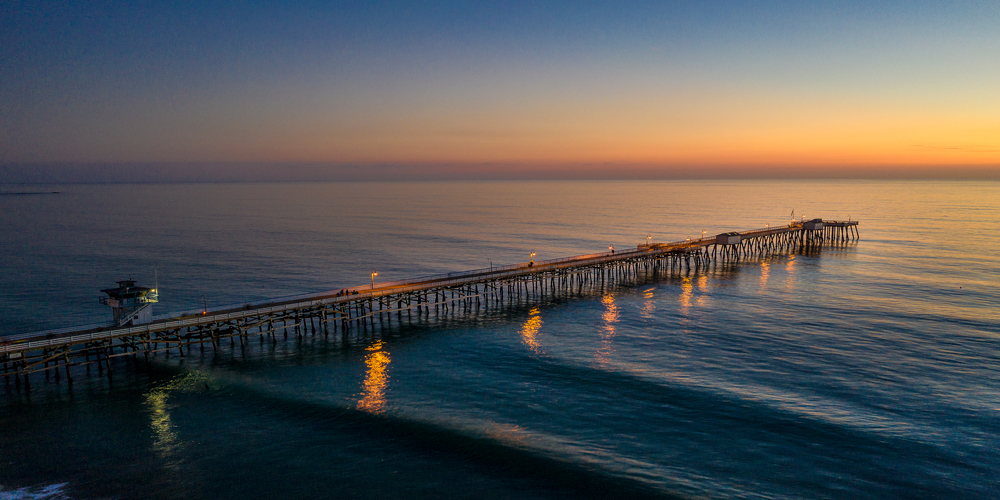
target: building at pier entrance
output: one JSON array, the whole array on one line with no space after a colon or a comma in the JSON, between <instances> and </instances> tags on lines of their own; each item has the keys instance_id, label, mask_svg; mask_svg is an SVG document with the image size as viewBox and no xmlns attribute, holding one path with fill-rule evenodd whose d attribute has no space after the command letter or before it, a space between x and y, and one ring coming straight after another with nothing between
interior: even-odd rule
<instances>
[{"instance_id":1,"label":"building at pier entrance","mask_svg":"<svg viewBox=\"0 0 1000 500\"><path fill-rule=\"evenodd\" d=\"M111 308L115 325L120 326L144 324L152 322L152 304L158 301L158 294L156 288L151 288L136 286L133 279L117 281L118 288L100 290L109 297L101 297L99 302Z\"/></svg>"}]
</instances>

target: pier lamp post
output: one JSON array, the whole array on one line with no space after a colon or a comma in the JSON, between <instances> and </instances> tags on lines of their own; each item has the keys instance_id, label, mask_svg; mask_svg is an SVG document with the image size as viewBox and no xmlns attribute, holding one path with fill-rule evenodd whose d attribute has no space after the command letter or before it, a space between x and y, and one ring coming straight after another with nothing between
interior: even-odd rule
<instances>
[{"instance_id":1,"label":"pier lamp post","mask_svg":"<svg viewBox=\"0 0 1000 500\"><path fill-rule=\"evenodd\" d=\"M703 230L702 233L701 238L704 239L705 237L705 233L706 235L707 230Z\"/></svg>"},{"instance_id":2,"label":"pier lamp post","mask_svg":"<svg viewBox=\"0 0 1000 500\"><path fill-rule=\"evenodd\" d=\"M533 257L537 254L533 251L531 251L529 257L529 264L532 265L533 265Z\"/></svg>"},{"instance_id":3,"label":"pier lamp post","mask_svg":"<svg viewBox=\"0 0 1000 500\"><path fill-rule=\"evenodd\" d=\"M205 295L203 295L203 302L204 306L203 311L203 315L207 315L207 299Z\"/></svg>"},{"instance_id":4,"label":"pier lamp post","mask_svg":"<svg viewBox=\"0 0 1000 500\"><path fill-rule=\"evenodd\" d=\"M647 247L649 246L651 238L651 235L647 235L646 239L646 243Z\"/></svg>"},{"instance_id":5,"label":"pier lamp post","mask_svg":"<svg viewBox=\"0 0 1000 500\"><path fill-rule=\"evenodd\" d=\"M614 249L613 245L609 245L609 251L610 253L614 253Z\"/></svg>"},{"instance_id":6,"label":"pier lamp post","mask_svg":"<svg viewBox=\"0 0 1000 500\"><path fill-rule=\"evenodd\" d=\"M769 229L769 223L765 223L766 227L766 229L770 230Z\"/></svg>"},{"instance_id":7,"label":"pier lamp post","mask_svg":"<svg viewBox=\"0 0 1000 500\"><path fill-rule=\"evenodd\" d=\"M377 276L377 271L376 271L373 269L371 273L371 286L373 290L374 288L374 277Z\"/></svg>"}]
</instances>

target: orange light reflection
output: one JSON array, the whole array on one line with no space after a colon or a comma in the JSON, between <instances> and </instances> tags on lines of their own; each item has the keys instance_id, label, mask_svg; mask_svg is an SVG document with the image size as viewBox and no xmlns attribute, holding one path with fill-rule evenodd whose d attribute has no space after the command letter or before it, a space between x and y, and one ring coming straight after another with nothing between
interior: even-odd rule
<instances>
[{"instance_id":1,"label":"orange light reflection","mask_svg":"<svg viewBox=\"0 0 1000 500\"><path fill-rule=\"evenodd\" d=\"M708 292L708 275L699 275L697 285L700 292L696 302L698 306L704 307L707 301L710 296L707 292Z\"/></svg>"},{"instance_id":2,"label":"orange light reflection","mask_svg":"<svg viewBox=\"0 0 1000 500\"><path fill-rule=\"evenodd\" d=\"M681 314L687 317L691 304L691 300L693 296L693 285L689 277L684 277L681 286L682 293L679 297L681 308Z\"/></svg>"},{"instance_id":3,"label":"orange light reflection","mask_svg":"<svg viewBox=\"0 0 1000 500\"><path fill-rule=\"evenodd\" d=\"M785 290L791 290L795 288L795 257L793 254L789 259L786 265L786 271Z\"/></svg>"},{"instance_id":4,"label":"orange light reflection","mask_svg":"<svg viewBox=\"0 0 1000 500\"><path fill-rule=\"evenodd\" d=\"M595 356L600 364L606 364L610 361L610 357L614 350L613 340L616 333L616 329L614 324L618 322L620 316L618 307L615 303L613 294L606 294L602 299L602 303L605 307L605 312L601 315L604 323L601 329L600 341L600 346Z\"/></svg>"},{"instance_id":5,"label":"orange light reflection","mask_svg":"<svg viewBox=\"0 0 1000 500\"><path fill-rule=\"evenodd\" d=\"M760 289L762 292L766 290L770 269L770 262L762 262L761 264L760 285Z\"/></svg>"},{"instance_id":6,"label":"orange light reflection","mask_svg":"<svg viewBox=\"0 0 1000 500\"><path fill-rule=\"evenodd\" d=\"M538 333L543 322L539 315L540 311L538 307L533 307L529 313L529 317L522 326L520 333L523 343L536 354L543 354L543 352L537 338Z\"/></svg>"},{"instance_id":7,"label":"orange light reflection","mask_svg":"<svg viewBox=\"0 0 1000 500\"><path fill-rule=\"evenodd\" d=\"M655 308L655 300L653 300L654 295L653 293L653 289L649 289L643 293L643 297L646 299L640 312L641 317L648 319L652 319Z\"/></svg>"},{"instance_id":8,"label":"orange light reflection","mask_svg":"<svg viewBox=\"0 0 1000 500\"><path fill-rule=\"evenodd\" d=\"M374 413L380 413L384 411L386 402L385 391L388 382L387 367L391 360L388 352L382 350L383 341L377 341L365 349L372 352L364 358L368 369L363 386L363 396L358 402L358 409Z\"/></svg>"}]
</instances>

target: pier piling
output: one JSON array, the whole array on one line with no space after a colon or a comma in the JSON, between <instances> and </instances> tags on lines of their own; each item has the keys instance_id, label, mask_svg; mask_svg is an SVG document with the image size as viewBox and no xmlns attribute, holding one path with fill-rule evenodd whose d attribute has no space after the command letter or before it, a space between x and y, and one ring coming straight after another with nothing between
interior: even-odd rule
<instances>
[{"instance_id":1,"label":"pier piling","mask_svg":"<svg viewBox=\"0 0 1000 500\"><path fill-rule=\"evenodd\" d=\"M729 265L782 253L809 252L826 245L858 240L857 221L827 221L816 219L777 227L726 233L706 238L670 243L646 243L627 251L614 251L552 260L531 262L387 283L379 283L274 302L225 309L184 317L158 319L143 325L48 331L0 338L0 359L3 363L5 386L13 376L16 389L20 390L23 375L25 391L30 387L30 374L42 373L60 380L62 370L70 384L73 380L72 366L97 366L98 375L112 375L112 358L142 353L147 364L158 352L168 357L174 348L179 356L191 355L191 348L196 342L204 353L205 340L211 341L213 354L220 351L219 341L229 337L231 350L237 337L243 350L246 336L258 335L261 348L267 336L273 348L278 343L278 330L286 340L290 329L299 343L316 336L319 328L325 338L331 333L346 341L353 330L359 334L393 326L392 313L396 313L396 325L403 325L402 312L412 321L412 311L421 320L479 314L482 308L506 308L544 299L603 292L610 286L634 281L641 276L698 272L712 265Z\"/></svg>"}]
</instances>

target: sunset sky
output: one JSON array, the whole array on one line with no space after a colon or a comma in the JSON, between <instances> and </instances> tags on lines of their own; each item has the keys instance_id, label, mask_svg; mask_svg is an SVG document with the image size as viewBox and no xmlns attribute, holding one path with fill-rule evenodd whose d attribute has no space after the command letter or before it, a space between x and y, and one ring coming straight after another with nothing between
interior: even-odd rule
<instances>
[{"instance_id":1,"label":"sunset sky","mask_svg":"<svg viewBox=\"0 0 1000 500\"><path fill-rule=\"evenodd\" d=\"M493 163L542 170L668 171L672 169L723 168L736 170L837 168L976 169L1000 174L1000 4L994 2L506 2L297 2L292 7L266 2L208 2L3 2L0 53L0 163L8 165L143 163L297 163L363 170L378 165L460 169Z\"/></svg>"}]
</instances>

